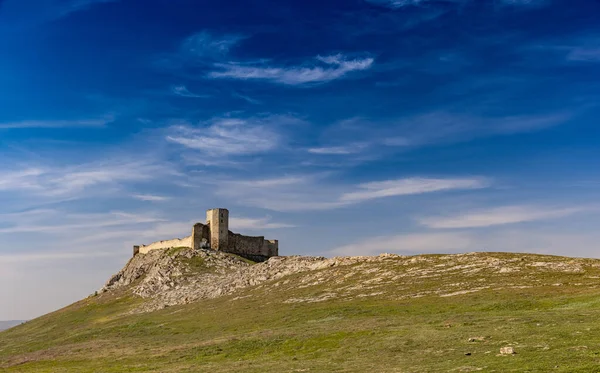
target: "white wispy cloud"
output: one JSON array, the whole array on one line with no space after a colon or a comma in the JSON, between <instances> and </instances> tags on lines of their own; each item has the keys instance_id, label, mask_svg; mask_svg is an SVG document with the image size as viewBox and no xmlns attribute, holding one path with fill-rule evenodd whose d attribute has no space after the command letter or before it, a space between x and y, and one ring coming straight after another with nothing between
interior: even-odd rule
<instances>
[{"instance_id":1,"label":"white wispy cloud","mask_svg":"<svg viewBox=\"0 0 600 373\"><path fill-rule=\"evenodd\" d=\"M108 115L102 118L69 120L29 120L5 122L0 122L0 129L41 128L57 128L80 127L105 127L116 119L112 115Z\"/></svg>"},{"instance_id":2,"label":"white wispy cloud","mask_svg":"<svg viewBox=\"0 0 600 373\"><path fill-rule=\"evenodd\" d=\"M469 234L461 232L453 232L449 233L415 233L384 236L369 237L354 243L337 247L329 251L329 255L342 256L363 256L376 255L384 253L391 253L408 255L412 255L422 253L447 253L467 251L471 248L474 240Z\"/></svg>"},{"instance_id":3,"label":"white wispy cloud","mask_svg":"<svg viewBox=\"0 0 600 373\"><path fill-rule=\"evenodd\" d=\"M394 9L399 9L409 7L422 7L440 5L463 5L471 1L476 1L474 0L364 0L370 3L383 6ZM541 5L547 3L547 0L499 0L499 2L505 5L520 6L528 6Z\"/></svg>"},{"instance_id":4,"label":"white wispy cloud","mask_svg":"<svg viewBox=\"0 0 600 373\"><path fill-rule=\"evenodd\" d=\"M90 259L102 257L109 257L114 256L114 253L93 251L93 252L88 251L80 252L73 252L53 251L51 252L39 252L23 254L0 254L0 264L14 264L24 262L32 263L33 262L62 261L67 260L80 260L89 261Z\"/></svg>"},{"instance_id":5,"label":"white wispy cloud","mask_svg":"<svg viewBox=\"0 0 600 373\"><path fill-rule=\"evenodd\" d=\"M562 55L567 62L600 62L600 38L594 34L582 36L574 37L568 36L547 40L529 45L527 45L522 48L525 53L536 53L531 57L537 60L542 59L552 62L562 62L556 55ZM550 53L550 56L537 54L537 53Z\"/></svg>"},{"instance_id":6,"label":"white wispy cloud","mask_svg":"<svg viewBox=\"0 0 600 373\"><path fill-rule=\"evenodd\" d=\"M174 175L174 171L163 165L149 161L113 161L95 162L75 165L55 166L50 167L44 165L24 167L22 169L0 168L0 191L11 191L15 193L26 193L49 197L62 197L77 198L82 196L82 191L88 193L92 187L102 187L99 191L105 190L109 187L118 187L124 183L143 181L148 180L168 174Z\"/></svg>"},{"instance_id":7,"label":"white wispy cloud","mask_svg":"<svg viewBox=\"0 0 600 373\"><path fill-rule=\"evenodd\" d=\"M39 187L38 178L46 172L44 170L37 168L29 168L22 170L4 170L0 175L0 190L35 189Z\"/></svg>"},{"instance_id":8,"label":"white wispy cloud","mask_svg":"<svg viewBox=\"0 0 600 373\"><path fill-rule=\"evenodd\" d=\"M0 234L17 233L41 233L58 235L65 234L71 234L76 237L75 232L80 232L83 230L101 230L107 228L128 226L161 222L166 221L152 214L138 214L119 211L104 213L93 213L89 214L73 213L57 210L34 210L30 212L19 214L8 214L0 215L0 221L4 227L0 229Z\"/></svg>"},{"instance_id":9,"label":"white wispy cloud","mask_svg":"<svg viewBox=\"0 0 600 373\"><path fill-rule=\"evenodd\" d=\"M216 36L206 31L202 31L187 38L181 45L180 50L176 54L167 56L157 61L159 65L166 68L182 69L201 66L206 67L211 66L212 70L205 76L212 79L264 80L287 85L301 85L326 82L338 79L353 71L360 71L370 69L374 62L374 57L364 57L352 58L341 53L323 56L316 56L314 60L300 65L270 65L271 61L267 59L244 61L225 59L230 53L231 49L247 37L233 34ZM254 104L259 102L246 96L236 94L236 96ZM182 92L188 97L186 92Z\"/></svg>"},{"instance_id":10,"label":"white wispy cloud","mask_svg":"<svg viewBox=\"0 0 600 373\"><path fill-rule=\"evenodd\" d=\"M232 229L245 230L275 229L286 228L291 228L296 226L294 225L285 223L281 223L273 222L271 217L258 218L236 217L235 216L230 218L230 226Z\"/></svg>"},{"instance_id":11,"label":"white wispy cloud","mask_svg":"<svg viewBox=\"0 0 600 373\"><path fill-rule=\"evenodd\" d=\"M475 116L446 112L434 112L399 120L396 124L396 131L407 139L407 143L413 145L421 145L433 143L462 141L477 138L495 135L503 135L526 132L535 131L562 124L571 119L572 115L563 113L555 113L539 115L510 116L500 117L489 117Z\"/></svg>"},{"instance_id":12,"label":"white wispy cloud","mask_svg":"<svg viewBox=\"0 0 600 373\"><path fill-rule=\"evenodd\" d=\"M170 89L173 95L190 98L207 98L211 96L207 95L202 95L190 92L186 86L182 85L177 85L179 86L172 86Z\"/></svg>"},{"instance_id":13,"label":"white wispy cloud","mask_svg":"<svg viewBox=\"0 0 600 373\"><path fill-rule=\"evenodd\" d=\"M445 229L489 227L490 226L511 224L560 218L569 216L589 210L589 208L581 207L554 207L532 206L504 206L487 209L472 211L452 216L442 216L426 217L418 219L421 224L431 228Z\"/></svg>"},{"instance_id":14,"label":"white wispy cloud","mask_svg":"<svg viewBox=\"0 0 600 373\"><path fill-rule=\"evenodd\" d=\"M247 37L235 34L216 36L206 31L202 31L188 37L182 44L182 49L186 52L198 57L207 57L220 58L228 54L231 48Z\"/></svg>"},{"instance_id":15,"label":"white wispy cloud","mask_svg":"<svg viewBox=\"0 0 600 373\"><path fill-rule=\"evenodd\" d=\"M600 62L600 47L593 48L595 47L585 47L575 47L571 49L566 58L571 61Z\"/></svg>"},{"instance_id":16,"label":"white wispy cloud","mask_svg":"<svg viewBox=\"0 0 600 373\"><path fill-rule=\"evenodd\" d=\"M65 1L57 0L44 1L53 5L56 4L57 9L60 11L60 16L65 16L70 13L82 10L91 6L95 4L116 2L121 0L69 0Z\"/></svg>"},{"instance_id":17,"label":"white wispy cloud","mask_svg":"<svg viewBox=\"0 0 600 373\"><path fill-rule=\"evenodd\" d=\"M177 126L172 129L173 134L166 137L168 140L185 146L189 148L199 150L213 155L220 154L250 154L263 152L271 150L278 146L278 135L262 125L250 124L246 121L238 119L222 119L217 121L207 128L195 128L187 126Z\"/></svg>"},{"instance_id":18,"label":"white wispy cloud","mask_svg":"<svg viewBox=\"0 0 600 373\"><path fill-rule=\"evenodd\" d=\"M375 255L385 253L392 253L404 255L480 252L513 252L564 255L586 257L592 257L597 256L597 245L600 235L596 232L589 232L585 234L562 231L554 229L510 229L505 228L493 230L407 233L393 235L368 237L353 243L332 248L328 253L333 256Z\"/></svg>"},{"instance_id":19,"label":"white wispy cloud","mask_svg":"<svg viewBox=\"0 0 600 373\"><path fill-rule=\"evenodd\" d=\"M401 8L407 6L414 6L422 4L424 2L428 2L428 0L364 0L366 1L373 4L380 5L393 8Z\"/></svg>"},{"instance_id":20,"label":"white wispy cloud","mask_svg":"<svg viewBox=\"0 0 600 373\"><path fill-rule=\"evenodd\" d=\"M172 126L168 131L167 140L201 152L209 156L244 155L261 153L274 150L280 146L283 140L282 134L277 129L284 125L298 123L297 119L286 116L267 116L269 117L237 118L216 118L208 122L201 123L197 126L183 125Z\"/></svg>"},{"instance_id":21,"label":"white wispy cloud","mask_svg":"<svg viewBox=\"0 0 600 373\"><path fill-rule=\"evenodd\" d=\"M502 3L506 5L517 6L537 6L544 5L548 3L548 0L501 0Z\"/></svg>"},{"instance_id":22,"label":"white wispy cloud","mask_svg":"<svg viewBox=\"0 0 600 373\"><path fill-rule=\"evenodd\" d=\"M444 4L442 3L451 4L461 4L466 2L469 0L364 0L373 4L384 6L391 8L396 9L413 6L419 6L430 5L433 3Z\"/></svg>"},{"instance_id":23,"label":"white wispy cloud","mask_svg":"<svg viewBox=\"0 0 600 373\"><path fill-rule=\"evenodd\" d=\"M137 200L145 201L157 202L166 201L172 198L169 197L156 195L146 194L135 194L131 196Z\"/></svg>"},{"instance_id":24,"label":"white wispy cloud","mask_svg":"<svg viewBox=\"0 0 600 373\"><path fill-rule=\"evenodd\" d=\"M340 202L358 202L372 199L395 196L420 194L443 191L478 189L489 187L490 182L485 179L479 178L449 179L421 178L406 178L404 179L391 180L376 182L371 182L358 185L358 191L344 193L340 198Z\"/></svg>"},{"instance_id":25,"label":"white wispy cloud","mask_svg":"<svg viewBox=\"0 0 600 373\"><path fill-rule=\"evenodd\" d=\"M322 174L304 174L300 175L289 175L266 178L237 179L217 178L207 181L216 184L220 187L216 190L217 195L236 201L241 204L249 206L258 207L275 211L312 211L334 209L347 204L338 201L339 191L336 187L323 182L326 175Z\"/></svg>"},{"instance_id":26,"label":"white wispy cloud","mask_svg":"<svg viewBox=\"0 0 600 373\"><path fill-rule=\"evenodd\" d=\"M393 147L406 147L411 145L411 141L406 137L402 136L393 136L391 137L387 137L382 139L381 142L382 145Z\"/></svg>"},{"instance_id":27,"label":"white wispy cloud","mask_svg":"<svg viewBox=\"0 0 600 373\"><path fill-rule=\"evenodd\" d=\"M96 245L108 243L116 247L125 246L129 244L148 244L160 240L184 237L190 235L192 226L196 221L172 221L157 218L156 221L126 224L118 226L113 226L97 230L95 232L84 235L78 235L70 240L71 242L80 245Z\"/></svg>"},{"instance_id":28,"label":"white wispy cloud","mask_svg":"<svg viewBox=\"0 0 600 373\"><path fill-rule=\"evenodd\" d=\"M193 69L211 66L216 62L222 62L228 59L231 49L247 37L246 36L235 34L216 35L208 31L200 31L185 38L180 44L177 50L172 52L159 55L154 62L158 68L169 70L185 70L189 68Z\"/></svg>"},{"instance_id":29,"label":"white wispy cloud","mask_svg":"<svg viewBox=\"0 0 600 373\"><path fill-rule=\"evenodd\" d=\"M326 209L339 206L339 203L328 201L328 197L335 198L327 188L323 188L319 194L314 194L314 183L318 176L312 175L292 175L258 179L244 179L216 178L203 180L206 182L218 185L217 195L233 200L245 205L277 211L301 211Z\"/></svg>"},{"instance_id":30,"label":"white wispy cloud","mask_svg":"<svg viewBox=\"0 0 600 373\"><path fill-rule=\"evenodd\" d=\"M359 152L365 149L369 145L365 143L353 143L348 145L340 146L335 146L315 147L307 149L308 152L313 154L328 155L341 155L354 154Z\"/></svg>"},{"instance_id":31,"label":"white wispy cloud","mask_svg":"<svg viewBox=\"0 0 600 373\"><path fill-rule=\"evenodd\" d=\"M553 112L534 115L512 115L496 117L489 117L482 115L472 115L447 111L435 111L396 119L380 121L363 118L352 118L340 121L331 125L321 133L321 137L337 139L336 146L328 147L315 147L307 149L310 153L319 154L360 154L367 159L379 158L391 153L400 151L404 152L421 147L439 144L459 143L481 138L539 131L567 123L584 110L567 113L559 112ZM347 139L347 143L340 143L340 139ZM369 132L363 129L369 127Z\"/></svg>"},{"instance_id":32,"label":"white wispy cloud","mask_svg":"<svg viewBox=\"0 0 600 373\"><path fill-rule=\"evenodd\" d=\"M295 66L279 67L260 65L256 66L245 64L233 63L215 64L221 70L209 72L208 77L216 79L221 78L248 80L265 80L288 85L300 85L312 83L326 82L340 78L349 73L355 71L360 71L369 69L374 64L374 59L370 57L350 59L342 54L327 56L318 56L315 62L307 66Z\"/></svg>"},{"instance_id":33,"label":"white wispy cloud","mask_svg":"<svg viewBox=\"0 0 600 373\"><path fill-rule=\"evenodd\" d=\"M256 105L261 105L262 103L262 102L247 95L241 94L237 92L233 92L231 96L239 98L249 103Z\"/></svg>"},{"instance_id":34,"label":"white wispy cloud","mask_svg":"<svg viewBox=\"0 0 600 373\"><path fill-rule=\"evenodd\" d=\"M31 0L26 2L19 0L6 0L1 3L0 16L1 22L10 26L16 26L21 27L34 25L50 21L61 18L78 11L82 11L96 4L115 2L120 0Z\"/></svg>"},{"instance_id":35,"label":"white wispy cloud","mask_svg":"<svg viewBox=\"0 0 600 373\"><path fill-rule=\"evenodd\" d=\"M351 205L378 198L413 195L436 192L470 190L484 188L491 184L488 180L481 178L448 179L416 178L397 179L344 186L325 182L326 174L319 175L299 175L251 180L212 180L220 186L216 194L238 201L243 204L278 211L308 211L329 210Z\"/></svg>"},{"instance_id":36,"label":"white wispy cloud","mask_svg":"<svg viewBox=\"0 0 600 373\"><path fill-rule=\"evenodd\" d=\"M60 193L81 190L94 185L118 182L143 180L152 178L151 171L152 167L144 164L127 164L114 164L109 167L105 165L99 165L98 167L89 169L81 168L70 170L63 174L55 175L50 176L46 181L55 187L56 193ZM134 170L139 166L140 170Z\"/></svg>"},{"instance_id":37,"label":"white wispy cloud","mask_svg":"<svg viewBox=\"0 0 600 373\"><path fill-rule=\"evenodd\" d=\"M286 186L290 186L302 184L308 179L304 176L284 176L282 177L277 177L264 179L252 180L248 180L234 181L233 184L239 185L243 187L262 188L269 188Z\"/></svg>"}]
</instances>

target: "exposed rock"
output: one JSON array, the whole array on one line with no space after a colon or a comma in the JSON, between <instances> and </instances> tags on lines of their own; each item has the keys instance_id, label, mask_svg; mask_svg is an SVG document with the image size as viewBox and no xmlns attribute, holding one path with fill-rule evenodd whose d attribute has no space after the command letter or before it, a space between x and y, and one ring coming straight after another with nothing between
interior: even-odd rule
<instances>
[{"instance_id":1,"label":"exposed rock","mask_svg":"<svg viewBox=\"0 0 600 373\"><path fill-rule=\"evenodd\" d=\"M502 347L500 350L500 354L503 355L511 355L516 354L516 353L513 347L508 346L506 347Z\"/></svg>"},{"instance_id":2,"label":"exposed rock","mask_svg":"<svg viewBox=\"0 0 600 373\"><path fill-rule=\"evenodd\" d=\"M470 342L481 342L485 340L485 337L472 337L467 340Z\"/></svg>"},{"instance_id":3,"label":"exposed rock","mask_svg":"<svg viewBox=\"0 0 600 373\"><path fill-rule=\"evenodd\" d=\"M98 293L102 293L132 285L134 294L149 299L138 311L146 312L175 305L193 302L200 299L213 298L229 294L241 288L258 285L266 281L278 279L291 274L328 267L335 263L322 257L302 257L298 256L282 257L272 257L266 262L250 266L248 261L233 255L207 249L193 250L187 248L177 250L155 250L143 255L138 255L131 259L124 269L112 277Z\"/></svg>"},{"instance_id":4,"label":"exposed rock","mask_svg":"<svg viewBox=\"0 0 600 373\"><path fill-rule=\"evenodd\" d=\"M385 297L400 300L427 296L456 297L475 292L527 288L537 286L551 286L556 280L555 276L547 276L547 282L540 282L539 277L531 276L533 282L515 283L511 281L514 272L527 273L545 272L584 273L596 263L582 259L564 261L550 257L475 253L452 255L427 255L410 257L388 254L370 257L337 257L333 258L296 256L282 257L272 257L265 262L255 264L238 256L208 249L181 249L156 250L133 257L122 270L111 278L99 292L101 297L103 293L122 289L147 300L135 312L146 312L205 299L226 296L244 288L253 287L258 290L269 291L265 286L299 289L316 289L315 293L309 290L304 294L279 301L286 303L304 303L323 302L332 299L353 299L367 297ZM437 277L448 278L439 288L419 287ZM579 280L592 284L598 283L592 275ZM472 337L469 342L483 341L483 337Z\"/></svg>"},{"instance_id":5,"label":"exposed rock","mask_svg":"<svg viewBox=\"0 0 600 373\"><path fill-rule=\"evenodd\" d=\"M535 262L530 264L530 266L535 267L539 267L548 269L556 271L571 273L581 273L585 272L583 268L577 263L573 261L567 262Z\"/></svg>"}]
</instances>

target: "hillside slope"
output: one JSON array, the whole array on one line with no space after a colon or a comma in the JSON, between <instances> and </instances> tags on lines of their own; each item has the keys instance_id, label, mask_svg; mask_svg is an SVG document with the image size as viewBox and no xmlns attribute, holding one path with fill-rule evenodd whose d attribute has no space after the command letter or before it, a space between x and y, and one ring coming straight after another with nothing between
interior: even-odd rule
<instances>
[{"instance_id":1,"label":"hillside slope","mask_svg":"<svg viewBox=\"0 0 600 373\"><path fill-rule=\"evenodd\" d=\"M264 263L254 264L238 257L217 252L174 249L135 257L98 294L53 313L0 333L0 370L11 372L424 372L595 372L600 364L600 261L525 254L481 253L446 255L356 257L338 258L289 257L273 258ZM516 354L499 354L502 347L513 347Z\"/></svg>"}]
</instances>

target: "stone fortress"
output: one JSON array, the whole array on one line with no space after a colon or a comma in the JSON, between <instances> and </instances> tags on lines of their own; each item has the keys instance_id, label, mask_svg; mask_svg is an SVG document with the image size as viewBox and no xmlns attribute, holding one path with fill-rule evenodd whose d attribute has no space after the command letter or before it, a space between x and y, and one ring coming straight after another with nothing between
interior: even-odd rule
<instances>
[{"instance_id":1,"label":"stone fortress","mask_svg":"<svg viewBox=\"0 0 600 373\"><path fill-rule=\"evenodd\" d=\"M240 234L234 233L229 230L229 210L222 208L216 208L207 210L206 224L197 223L193 226L191 235L181 239L177 238L169 240L155 242L148 245L137 245L133 247L133 255L145 254L153 250L168 249L170 248L181 247L191 248L195 250L202 249L210 249L235 254L254 261L264 261L273 256L278 256L278 240L267 240L262 236L257 237L245 236Z\"/></svg>"}]
</instances>

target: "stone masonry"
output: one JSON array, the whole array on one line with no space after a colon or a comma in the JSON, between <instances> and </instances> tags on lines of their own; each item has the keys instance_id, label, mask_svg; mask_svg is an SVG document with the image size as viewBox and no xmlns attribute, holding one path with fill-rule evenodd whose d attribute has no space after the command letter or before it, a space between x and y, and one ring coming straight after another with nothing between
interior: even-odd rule
<instances>
[{"instance_id":1,"label":"stone masonry","mask_svg":"<svg viewBox=\"0 0 600 373\"><path fill-rule=\"evenodd\" d=\"M133 255L145 254L153 250L166 249L176 247L186 247L196 249L211 249L228 253L232 253L255 261L263 261L273 256L278 256L278 240L265 240L264 236L252 237L234 233L229 230L229 210L222 208L215 208L207 211L206 216L206 224L200 223L196 223L192 229L192 235L187 237L155 242L148 245L135 245L133 248Z\"/></svg>"},{"instance_id":2,"label":"stone masonry","mask_svg":"<svg viewBox=\"0 0 600 373\"><path fill-rule=\"evenodd\" d=\"M228 247L229 227L228 223L229 215L229 210L222 208L215 208L207 211L206 218L207 223L210 227L210 247L214 250L226 251Z\"/></svg>"}]
</instances>

